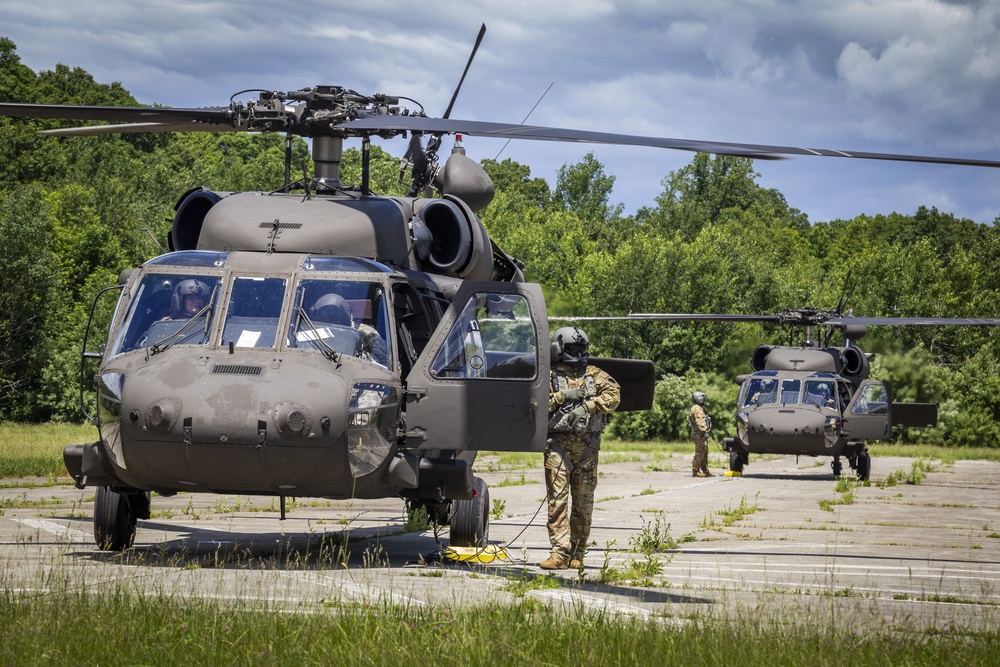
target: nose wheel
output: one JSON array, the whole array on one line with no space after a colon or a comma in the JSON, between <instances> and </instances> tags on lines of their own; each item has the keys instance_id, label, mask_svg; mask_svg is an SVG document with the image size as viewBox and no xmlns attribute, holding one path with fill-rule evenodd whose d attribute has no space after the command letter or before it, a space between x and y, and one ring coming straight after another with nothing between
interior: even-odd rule
<instances>
[{"instance_id":1,"label":"nose wheel","mask_svg":"<svg viewBox=\"0 0 1000 667\"><path fill-rule=\"evenodd\" d=\"M147 494L142 492L127 494L114 491L109 486L99 486L96 491L94 513L94 538L99 549L107 551L122 551L132 546L135 537L138 518L148 519L150 502Z\"/></svg>"},{"instance_id":2,"label":"nose wheel","mask_svg":"<svg viewBox=\"0 0 1000 667\"><path fill-rule=\"evenodd\" d=\"M871 469L871 456L867 449L857 456L857 463L856 470L858 478L862 480L869 480Z\"/></svg>"}]
</instances>

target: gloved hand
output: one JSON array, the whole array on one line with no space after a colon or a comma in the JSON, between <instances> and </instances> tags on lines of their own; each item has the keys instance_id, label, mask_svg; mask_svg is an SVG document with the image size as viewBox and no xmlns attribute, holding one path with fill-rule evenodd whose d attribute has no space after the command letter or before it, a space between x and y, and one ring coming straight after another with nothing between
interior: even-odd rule
<instances>
[{"instance_id":1,"label":"gloved hand","mask_svg":"<svg viewBox=\"0 0 1000 667\"><path fill-rule=\"evenodd\" d=\"M575 407L571 410L569 414L573 422L574 422L587 415L588 413L587 409L585 405L581 403L581 404Z\"/></svg>"},{"instance_id":2,"label":"gloved hand","mask_svg":"<svg viewBox=\"0 0 1000 667\"><path fill-rule=\"evenodd\" d=\"M579 401L585 398L586 393L584 388L580 387L580 388L565 389L561 391L564 402L572 402Z\"/></svg>"}]
</instances>

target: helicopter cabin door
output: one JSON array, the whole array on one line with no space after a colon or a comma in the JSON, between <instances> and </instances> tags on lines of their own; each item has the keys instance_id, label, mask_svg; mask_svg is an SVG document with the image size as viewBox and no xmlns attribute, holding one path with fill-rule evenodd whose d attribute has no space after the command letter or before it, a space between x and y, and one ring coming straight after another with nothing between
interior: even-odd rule
<instances>
[{"instance_id":1,"label":"helicopter cabin door","mask_svg":"<svg viewBox=\"0 0 1000 667\"><path fill-rule=\"evenodd\" d=\"M407 446L421 449L519 451L544 451L547 430L550 356L548 324L543 295L537 284L465 281L405 380Z\"/></svg>"},{"instance_id":2,"label":"helicopter cabin door","mask_svg":"<svg viewBox=\"0 0 1000 667\"><path fill-rule=\"evenodd\" d=\"M891 437L891 389L887 383L874 380L865 380L861 384L843 413L844 428L850 440L887 439Z\"/></svg>"}]
</instances>

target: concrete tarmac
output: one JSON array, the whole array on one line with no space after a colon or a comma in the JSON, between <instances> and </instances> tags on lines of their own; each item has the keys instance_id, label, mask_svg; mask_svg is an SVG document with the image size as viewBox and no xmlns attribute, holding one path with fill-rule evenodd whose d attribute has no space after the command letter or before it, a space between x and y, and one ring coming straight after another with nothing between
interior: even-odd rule
<instances>
[{"instance_id":1,"label":"concrete tarmac","mask_svg":"<svg viewBox=\"0 0 1000 667\"><path fill-rule=\"evenodd\" d=\"M94 490L37 484L40 480L5 481L0 489L0 589L30 595L76 590L123 590L188 599L207 598L255 608L311 612L347 604L460 607L516 601L678 623L710 617L836 627L852 632L911 630L968 631L1000 629L1000 463L962 461L949 465L915 459L875 457L870 486L837 484L826 459L785 457L753 458L743 477L725 477L722 456L712 454L714 478L692 478L689 455L634 455L604 452L589 552L583 570L542 571L536 565L548 555L542 474L539 466L504 466L495 457L481 456L475 467L490 486L491 542L505 557L486 563L456 562L440 556L448 543L447 529L406 532L405 504L397 499L367 501L289 500L287 518L281 522L276 498L182 494L169 498L153 497L153 518L139 522L135 547L121 554L98 551L94 543L92 521Z\"/></svg>"}]
</instances>

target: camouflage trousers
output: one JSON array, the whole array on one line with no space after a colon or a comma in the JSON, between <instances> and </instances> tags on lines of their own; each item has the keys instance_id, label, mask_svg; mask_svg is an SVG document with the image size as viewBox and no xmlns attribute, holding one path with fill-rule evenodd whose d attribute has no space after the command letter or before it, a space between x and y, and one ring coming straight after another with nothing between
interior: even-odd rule
<instances>
[{"instance_id":1,"label":"camouflage trousers","mask_svg":"<svg viewBox=\"0 0 1000 667\"><path fill-rule=\"evenodd\" d=\"M695 430L692 434L692 439L695 445L695 452L692 463L692 469L693 473L701 472L708 473L708 452L707 435Z\"/></svg>"},{"instance_id":2,"label":"camouflage trousers","mask_svg":"<svg viewBox=\"0 0 1000 667\"><path fill-rule=\"evenodd\" d=\"M548 516L547 526L553 555L564 559L583 558L588 545L594 504L594 495L598 479L598 468L600 433L589 432L578 434L562 434L550 438L545 454L545 478L547 494Z\"/></svg>"}]
</instances>

